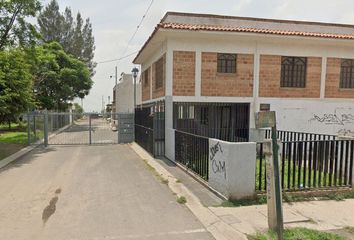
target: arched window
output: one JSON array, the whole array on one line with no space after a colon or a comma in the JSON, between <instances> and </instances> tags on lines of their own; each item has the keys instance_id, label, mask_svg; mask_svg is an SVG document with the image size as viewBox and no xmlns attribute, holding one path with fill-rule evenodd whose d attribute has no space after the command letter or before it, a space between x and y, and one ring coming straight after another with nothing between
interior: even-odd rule
<instances>
[{"instance_id":1,"label":"arched window","mask_svg":"<svg viewBox=\"0 0 354 240\"><path fill-rule=\"evenodd\" d=\"M354 60L352 59L343 59L341 63L341 67L340 84L340 88L354 88Z\"/></svg>"},{"instance_id":2,"label":"arched window","mask_svg":"<svg viewBox=\"0 0 354 240\"><path fill-rule=\"evenodd\" d=\"M305 57L282 57L281 72L281 87L305 88L306 86L306 76L307 58Z\"/></svg>"},{"instance_id":3,"label":"arched window","mask_svg":"<svg viewBox=\"0 0 354 240\"><path fill-rule=\"evenodd\" d=\"M237 55L235 54L217 53L217 72L220 73L235 73L236 71L236 61Z\"/></svg>"}]
</instances>

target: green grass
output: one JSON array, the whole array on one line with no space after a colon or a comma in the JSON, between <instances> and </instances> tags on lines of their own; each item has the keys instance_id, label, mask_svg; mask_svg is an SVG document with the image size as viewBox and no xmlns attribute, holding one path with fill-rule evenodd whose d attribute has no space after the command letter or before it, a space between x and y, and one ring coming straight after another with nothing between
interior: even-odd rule
<instances>
[{"instance_id":1,"label":"green grass","mask_svg":"<svg viewBox=\"0 0 354 240\"><path fill-rule=\"evenodd\" d=\"M316 193L314 193L314 196L306 195L291 193L283 193L283 202L287 202L289 203L296 202L313 201L317 201L332 200L341 201L345 199L353 199L354 197L354 191L345 191L341 192L332 192L325 194L321 194L320 196L316 196ZM267 200L266 195L258 195L253 198L242 199L238 200L231 200L223 201L220 205L216 205L213 207L238 207L254 205L259 205L266 204Z\"/></svg>"},{"instance_id":2,"label":"green grass","mask_svg":"<svg viewBox=\"0 0 354 240\"><path fill-rule=\"evenodd\" d=\"M305 228L294 228L292 229L286 229L284 232L284 240L337 240L344 240L345 238L337 234L324 232L319 231ZM248 239L253 240L269 240L267 239L275 240L277 239L275 233L270 231L271 232L265 233L267 234L258 233L254 236L249 236Z\"/></svg>"},{"instance_id":3,"label":"green grass","mask_svg":"<svg viewBox=\"0 0 354 240\"><path fill-rule=\"evenodd\" d=\"M28 143L28 133L26 132L6 132L4 133L0 133L0 143L5 143L16 144L27 145ZM44 135L42 131L37 131L36 136L32 133L31 134L31 141L32 143L43 138Z\"/></svg>"},{"instance_id":4,"label":"green grass","mask_svg":"<svg viewBox=\"0 0 354 240\"><path fill-rule=\"evenodd\" d=\"M352 227L348 226L348 227L343 228L348 232L352 234L354 234L354 227Z\"/></svg>"},{"instance_id":5,"label":"green grass","mask_svg":"<svg viewBox=\"0 0 354 240\"><path fill-rule=\"evenodd\" d=\"M0 124L0 131L4 131L18 129L24 130L22 129L27 129L27 124L25 123L11 123L11 128L10 130L8 125L9 124Z\"/></svg>"},{"instance_id":6,"label":"green grass","mask_svg":"<svg viewBox=\"0 0 354 240\"><path fill-rule=\"evenodd\" d=\"M178 197L176 201L180 204L185 204L187 201L185 197L183 196L179 196L181 197Z\"/></svg>"},{"instance_id":7,"label":"green grass","mask_svg":"<svg viewBox=\"0 0 354 240\"><path fill-rule=\"evenodd\" d=\"M311 174L311 187L317 186L319 179L322 187L329 186L330 176L329 174L324 175L324 172L319 170L309 170L308 168L300 167L297 165L293 166L293 162L290 162L290 170L289 167L289 161L286 160L284 163L284 174L281 170L281 177L284 176L284 188L290 190L296 188L296 189L300 188L307 188L309 183L308 180L309 174ZM259 180L260 172L260 168L262 167L262 178L261 182L262 190L266 189L265 188L265 178L266 170L265 172L266 162L264 158L262 162L262 166L259 159L257 159L256 164L256 190L258 190L260 184ZM335 178L332 175L332 186L335 182ZM336 177L338 186L340 182L340 178ZM305 182L303 178L305 173L306 177ZM279 165L282 171L282 164ZM295 177L293 174L295 170ZM345 181L342 179L342 183ZM314 178L315 174L317 176ZM295 185L293 184L295 181ZM290 186L288 189L288 185ZM300 176L300 182L299 178Z\"/></svg>"},{"instance_id":8,"label":"green grass","mask_svg":"<svg viewBox=\"0 0 354 240\"><path fill-rule=\"evenodd\" d=\"M267 203L267 199L265 195L258 195L260 196L255 196L254 198L235 200L230 200L224 201L219 205L214 207L238 207L254 205L258 205L265 204Z\"/></svg>"}]
</instances>

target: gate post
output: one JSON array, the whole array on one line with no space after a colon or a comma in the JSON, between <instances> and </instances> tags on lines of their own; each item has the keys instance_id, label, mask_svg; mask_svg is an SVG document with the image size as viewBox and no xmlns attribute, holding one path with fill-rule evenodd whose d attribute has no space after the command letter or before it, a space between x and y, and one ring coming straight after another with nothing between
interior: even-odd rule
<instances>
[{"instance_id":1,"label":"gate post","mask_svg":"<svg viewBox=\"0 0 354 240\"><path fill-rule=\"evenodd\" d=\"M92 131L91 127L92 129L91 124L91 114L89 114L89 143L91 146L92 142L92 136L91 129Z\"/></svg>"},{"instance_id":2,"label":"gate post","mask_svg":"<svg viewBox=\"0 0 354 240\"><path fill-rule=\"evenodd\" d=\"M44 119L44 146L47 147L48 145L48 112L49 111L45 110Z\"/></svg>"},{"instance_id":3,"label":"gate post","mask_svg":"<svg viewBox=\"0 0 354 240\"><path fill-rule=\"evenodd\" d=\"M27 126L28 142L28 146L32 145L31 144L31 134L30 119L30 113L31 112L27 111Z\"/></svg>"}]
</instances>

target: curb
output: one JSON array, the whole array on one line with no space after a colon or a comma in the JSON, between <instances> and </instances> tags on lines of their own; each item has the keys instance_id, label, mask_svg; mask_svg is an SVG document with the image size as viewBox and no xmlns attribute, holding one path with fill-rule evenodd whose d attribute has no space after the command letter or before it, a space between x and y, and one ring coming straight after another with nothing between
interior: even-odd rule
<instances>
[{"instance_id":1,"label":"curb","mask_svg":"<svg viewBox=\"0 0 354 240\"><path fill-rule=\"evenodd\" d=\"M232 227L224 222L209 209L203 206L199 199L186 187L181 183L177 183L177 179L167 170L161 165L150 155L142 148L134 142L129 144L132 150L136 152L138 156L144 160L160 174L163 178L168 179L168 186L172 192L176 193L177 197L184 196L187 200L186 205L191 212L193 213L206 229L210 233L211 233L216 240L233 240L238 239L243 240L247 240L247 237L242 233L236 230Z\"/></svg>"},{"instance_id":2,"label":"curb","mask_svg":"<svg viewBox=\"0 0 354 240\"><path fill-rule=\"evenodd\" d=\"M30 145L32 146L28 146L9 156L2 160L0 160L0 169L4 168L6 166L16 160L20 158L33 150L39 146L41 145Z\"/></svg>"}]
</instances>

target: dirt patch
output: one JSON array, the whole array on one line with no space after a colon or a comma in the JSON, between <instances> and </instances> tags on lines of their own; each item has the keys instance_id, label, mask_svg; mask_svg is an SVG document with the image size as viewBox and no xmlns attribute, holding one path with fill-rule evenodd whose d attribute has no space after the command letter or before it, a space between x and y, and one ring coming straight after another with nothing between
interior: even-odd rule
<instances>
[{"instance_id":1,"label":"dirt patch","mask_svg":"<svg viewBox=\"0 0 354 240\"><path fill-rule=\"evenodd\" d=\"M53 197L50 201L49 204L43 211L42 216L42 220L44 224L46 223L51 216L55 213L56 209L56 203L57 203L59 198L57 197L59 196L57 196Z\"/></svg>"},{"instance_id":2,"label":"dirt patch","mask_svg":"<svg viewBox=\"0 0 354 240\"><path fill-rule=\"evenodd\" d=\"M0 160L1 160L17 152L26 146L19 144L1 143L0 144Z\"/></svg>"},{"instance_id":3,"label":"dirt patch","mask_svg":"<svg viewBox=\"0 0 354 240\"><path fill-rule=\"evenodd\" d=\"M55 194L60 194L62 190L60 189L62 188L58 188L57 190L56 188Z\"/></svg>"}]
</instances>

